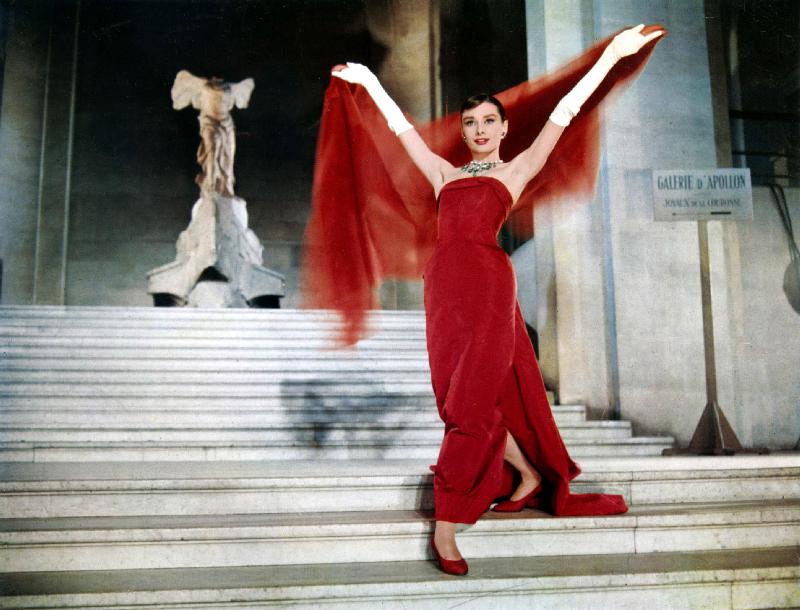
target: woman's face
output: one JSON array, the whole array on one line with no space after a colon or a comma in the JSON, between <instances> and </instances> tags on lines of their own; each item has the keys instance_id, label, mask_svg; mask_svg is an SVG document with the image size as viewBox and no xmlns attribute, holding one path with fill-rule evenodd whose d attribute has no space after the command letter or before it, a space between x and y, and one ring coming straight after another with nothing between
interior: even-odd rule
<instances>
[{"instance_id":1,"label":"woman's face","mask_svg":"<svg viewBox=\"0 0 800 610\"><path fill-rule=\"evenodd\" d=\"M501 120L498 108L489 101L482 103L474 108L464 111L461 116L461 124L462 132L465 142L475 158L480 159L490 155L499 148L500 143L508 128L508 122Z\"/></svg>"}]
</instances>

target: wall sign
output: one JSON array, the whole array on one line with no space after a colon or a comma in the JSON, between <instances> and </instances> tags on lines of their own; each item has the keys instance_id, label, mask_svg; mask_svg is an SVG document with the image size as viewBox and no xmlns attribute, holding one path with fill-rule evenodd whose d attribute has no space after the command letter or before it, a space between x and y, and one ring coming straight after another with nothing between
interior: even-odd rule
<instances>
[{"instance_id":1,"label":"wall sign","mask_svg":"<svg viewBox=\"0 0 800 610\"><path fill-rule=\"evenodd\" d=\"M654 216L655 221L696 220L753 220L752 188L749 168L720 168L704 170L653 170Z\"/></svg>"}]
</instances>

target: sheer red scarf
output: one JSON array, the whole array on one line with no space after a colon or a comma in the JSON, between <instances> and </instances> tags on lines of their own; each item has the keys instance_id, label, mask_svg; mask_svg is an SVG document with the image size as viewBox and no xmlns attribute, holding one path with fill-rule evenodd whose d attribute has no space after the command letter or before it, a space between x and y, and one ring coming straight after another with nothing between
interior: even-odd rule
<instances>
[{"instance_id":1,"label":"sheer red scarf","mask_svg":"<svg viewBox=\"0 0 800 610\"><path fill-rule=\"evenodd\" d=\"M351 345L367 332L367 311L379 307L376 290L384 278L419 279L436 242L436 206L432 187L413 163L364 89L332 76L325 97L316 154L311 214L305 235L301 269L303 307L339 310L344 322L342 341ZM506 224L514 234L526 239L533 234L532 206L566 196L586 198L593 193L599 168L600 104L632 80L644 67L661 37L647 44L638 54L621 59L566 129L542 171L526 187ZM595 63L613 35L595 45L558 70L531 81L524 82L496 95L505 106L510 127L502 148L503 159L511 159L530 145L559 101ZM460 137L460 114L454 113L416 128L432 150L455 165L466 163L471 158ZM642 34L665 28L649 25Z\"/></svg>"}]
</instances>

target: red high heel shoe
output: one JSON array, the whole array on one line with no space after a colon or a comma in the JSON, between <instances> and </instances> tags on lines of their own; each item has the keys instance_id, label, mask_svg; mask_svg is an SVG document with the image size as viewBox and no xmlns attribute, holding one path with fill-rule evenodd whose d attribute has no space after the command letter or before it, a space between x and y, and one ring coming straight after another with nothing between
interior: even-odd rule
<instances>
[{"instance_id":1,"label":"red high heel shoe","mask_svg":"<svg viewBox=\"0 0 800 610\"><path fill-rule=\"evenodd\" d=\"M535 508L539 507L539 498L535 497L542 491L543 486L543 482L540 482L534 490L524 497L516 501L508 500L499 503L491 509L495 512L520 512L524 507Z\"/></svg>"},{"instance_id":2,"label":"red high heel shoe","mask_svg":"<svg viewBox=\"0 0 800 610\"><path fill-rule=\"evenodd\" d=\"M433 536L431 539L431 545L440 569L447 574L456 575L466 575L468 571L468 564L463 558L458 560L449 560L444 558L440 555L436 546Z\"/></svg>"}]
</instances>

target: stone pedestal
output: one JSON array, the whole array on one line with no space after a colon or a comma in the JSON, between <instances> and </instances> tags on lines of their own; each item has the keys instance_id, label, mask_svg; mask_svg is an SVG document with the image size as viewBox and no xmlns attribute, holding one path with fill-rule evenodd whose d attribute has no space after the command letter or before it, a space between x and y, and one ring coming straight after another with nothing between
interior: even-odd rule
<instances>
[{"instance_id":1,"label":"stone pedestal","mask_svg":"<svg viewBox=\"0 0 800 610\"><path fill-rule=\"evenodd\" d=\"M190 225L180 235L177 241L177 257L175 261L148 272L148 293L152 294L155 306L224 307L278 307L280 298L285 295L285 280L283 276L262 266L262 247L257 237L249 228L245 201L237 197L230 197L204 191L193 207Z\"/></svg>"}]
</instances>

